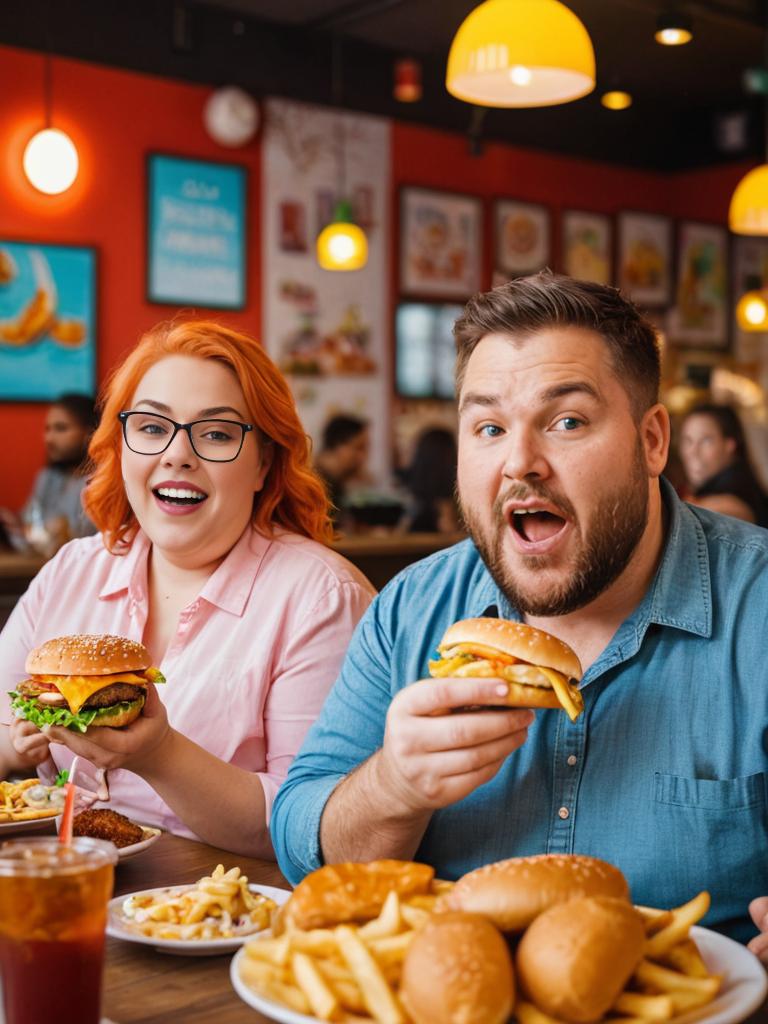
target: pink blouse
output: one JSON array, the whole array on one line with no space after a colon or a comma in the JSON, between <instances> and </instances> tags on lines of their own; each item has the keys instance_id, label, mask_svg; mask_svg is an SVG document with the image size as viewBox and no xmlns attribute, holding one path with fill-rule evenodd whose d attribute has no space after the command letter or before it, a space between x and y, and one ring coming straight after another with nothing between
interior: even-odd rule
<instances>
[{"instance_id":1,"label":"pink blouse","mask_svg":"<svg viewBox=\"0 0 768 1024\"><path fill-rule=\"evenodd\" d=\"M353 631L375 592L363 575L342 556L314 541L285 530L268 539L249 527L191 604L180 615L177 631L160 666L168 682L158 687L172 727L224 761L258 774L265 792L268 820L272 801L338 673ZM51 637L79 633L110 633L141 641L148 613L148 538L140 531L126 556L111 555L99 535L71 542L43 567L15 608L0 638L0 659L8 691L25 678L24 663L29 651ZM146 781L127 769L109 771L110 805L133 818L190 837L194 836ZM51 744L52 759L39 767L38 774L48 783L73 755L62 745ZM7 723L12 716L7 704L2 719Z\"/></svg>"}]
</instances>

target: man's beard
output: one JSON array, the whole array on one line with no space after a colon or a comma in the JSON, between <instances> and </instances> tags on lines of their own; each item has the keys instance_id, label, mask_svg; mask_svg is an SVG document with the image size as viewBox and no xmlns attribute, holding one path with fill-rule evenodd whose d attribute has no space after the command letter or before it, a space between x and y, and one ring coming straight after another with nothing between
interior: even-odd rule
<instances>
[{"instance_id":1,"label":"man's beard","mask_svg":"<svg viewBox=\"0 0 768 1024\"><path fill-rule=\"evenodd\" d=\"M493 526L488 535L484 535L477 517L459 497L462 515L471 536L496 584L514 608L526 615L547 617L566 615L592 602L619 577L628 564L644 532L648 519L648 475L639 438L629 481L599 498L590 530L584 537L570 576L544 593L536 595L527 590L504 560L504 540L506 531L513 528L503 514L503 506L512 496L516 501L537 496L565 514L573 525L579 528L574 508L565 498L552 494L542 485L516 484L496 500L493 509ZM546 571L548 564L547 556L524 556L520 558L529 571Z\"/></svg>"}]
</instances>

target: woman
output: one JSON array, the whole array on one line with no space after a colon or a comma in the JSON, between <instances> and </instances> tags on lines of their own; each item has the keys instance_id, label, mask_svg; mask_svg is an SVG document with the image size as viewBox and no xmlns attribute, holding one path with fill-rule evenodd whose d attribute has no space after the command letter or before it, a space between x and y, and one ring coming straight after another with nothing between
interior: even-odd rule
<instances>
[{"instance_id":1,"label":"woman","mask_svg":"<svg viewBox=\"0 0 768 1024\"><path fill-rule=\"evenodd\" d=\"M457 448L454 436L449 430L442 428L431 428L422 432L416 443L411 462L403 474L403 480L412 497L412 504L405 526L409 532L457 532L460 526L454 494L456 478Z\"/></svg>"},{"instance_id":2,"label":"woman","mask_svg":"<svg viewBox=\"0 0 768 1024\"><path fill-rule=\"evenodd\" d=\"M713 404L704 404L693 408L685 417L680 430L679 452L692 493L689 499L692 503L768 528L768 500L750 464L743 427L735 411L728 406Z\"/></svg>"},{"instance_id":3,"label":"woman","mask_svg":"<svg viewBox=\"0 0 768 1024\"><path fill-rule=\"evenodd\" d=\"M257 342L211 321L162 324L147 334L109 381L101 422L88 449L95 468L86 490L85 506L101 535L69 543L36 577L0 637L0 658L11 683L23 680L26 652L50 637L76 633L113 633L144 642L168 681L160 694L150 683L144 713L126 729L99 728L83 735L55 726L42 733L23 720L2 728L0 760L5 771L37 765L46 781L76 753L109 771L112 805L133 817L238 852L273 857L267 826L272 799L336 675L353 629L372 597L372 588L356 569L326 546L331 530L324 488L309 466L308 446L287 384Z\"/></svg>"}]
</instances>

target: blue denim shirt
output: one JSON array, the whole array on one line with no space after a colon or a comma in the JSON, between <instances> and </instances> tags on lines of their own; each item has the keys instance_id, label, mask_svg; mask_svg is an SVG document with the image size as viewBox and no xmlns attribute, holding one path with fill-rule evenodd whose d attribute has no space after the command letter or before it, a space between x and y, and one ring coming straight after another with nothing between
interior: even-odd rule
<instances>
[{"instance_id":1,"label":"blue denim shirt","mask_svg":"<svg viewBox=\"0 0 768 1024\"><path fill-rule=\"evenodd\" d=\"M712 894L712 907L705 923L745 942L754 933L746 908L751 897L768 894L768 531L682 503L663 482L668 525L664 554L646 596L583 678L584 714L573 724L561 710L538 710L525 745L508 757L497 776L461 801L434 813L415 858L434 865L439 876L452 879L482 864L509 857L543 852L593 854L617 865L627 875L635 902L661 908L681 904L705 888ZM318 827L325 803L340 780L381 746L388 704L399 689L428 674L427 664L448 625L462 618L489 614L520 618L495 585L470 540L409 566L382 591L358 626L339 677L277 796L270 823L280 868L293 883L322 864Z\"/></svg>"}]
</instances>

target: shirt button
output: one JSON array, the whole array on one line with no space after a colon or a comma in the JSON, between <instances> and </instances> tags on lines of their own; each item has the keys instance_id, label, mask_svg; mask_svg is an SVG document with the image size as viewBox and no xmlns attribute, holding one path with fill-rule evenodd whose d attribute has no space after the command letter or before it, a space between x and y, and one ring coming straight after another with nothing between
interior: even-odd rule
<instances>
[{"instance_id":1,"label":"shirt button","mask_svg":"<svg viewBox=\"0 0 768 1024\"><path fill-rule=\"evenodd\" d=\"M577 763L578 758L574 755L570 755L567 759L567 764L570 766L575 766Z\"/></svg>"},{"instance_id":2,"label":"shirt button","mask_svg":"<svg viewBox=\"0 0 768 1024\"><path fill-rule=\"evenodd\" d=\"M561 807L558 811L558 816L564 820L568 818L570 813L567 807Z\"/></svg>"}]
</instances>

